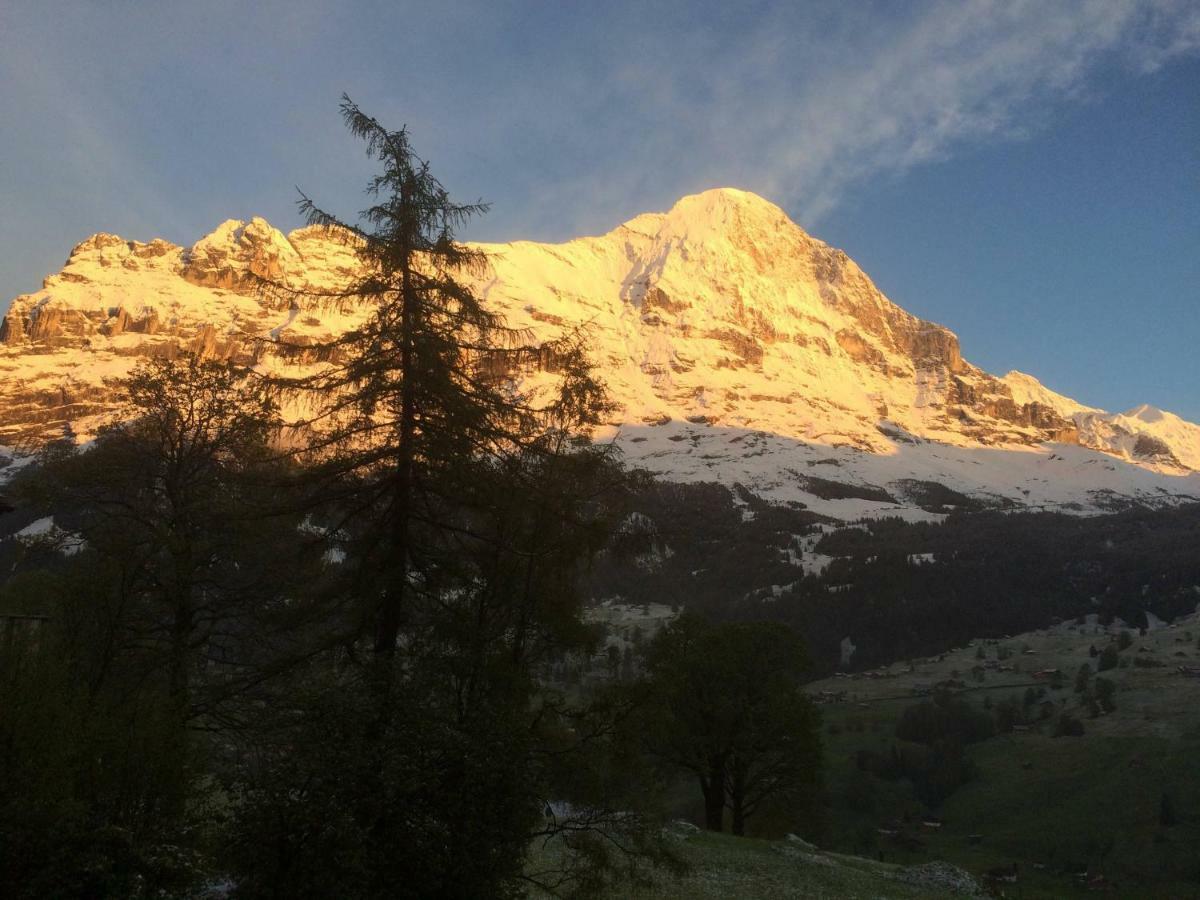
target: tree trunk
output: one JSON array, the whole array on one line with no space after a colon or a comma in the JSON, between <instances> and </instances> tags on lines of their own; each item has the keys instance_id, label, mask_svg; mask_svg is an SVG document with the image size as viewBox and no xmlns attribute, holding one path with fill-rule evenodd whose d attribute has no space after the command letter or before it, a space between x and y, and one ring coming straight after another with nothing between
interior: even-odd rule
<instances>
[{"instance_id":1,"label":"tree trunk","mask_svg":"<svg viewBox=\"0 0 1200 900\"><path fill-rule=\"evenodd\" d=\"M413 379L413 336L415 299L408 259L410 251L406 250L402 266L401 303L401 358L400 362L401 390L401 405L398 435L395 508L390 547L396 569L381 600L374 649L378 657L390 659L394 656L399 633L403 598L407 585L408 545L413 473L413 444L415 433L416 407Z\"/></svg>"},{"instance_id":2,"label":"tree trunk","mask_svg":"<svg viewBox=\"0 0 1200 900\"><path fill-rule=\"evenodd\" d=\"M724 801L723 790L719 783L715 786L709 783L706 787L702 782L702 788L704 792L705 806L705 828L710 831L723 832Z\"/></svg>"},{"instance_id":3,"label":"tree trunk","mask_svg":"<svg viewBox=\"0 0 1200 900\"><path fill-rule=\"evenodd\" d=\"M396 519L393 523L390 550L395 561L395 567L382 597L376 629L374 651L377 656L388 659L394 656L399 633L404 593L407 585L408 523L407 509L410 490L408 484L409 479L402 474L399 485Z\"/></svg>"},{"instance_id":4,"label":"tree trunk","mask_svg":"<svg viewBox=\"0 0 1200 900\"><path fill-rule=\"evenodd\" d=\"M176 600L170 630L170 657L168 663L168 688L171 704L181 718L186 718L189 712L190 701L191 639L193 627L191 605L186 597L181 597Z\"/></svg>"},{"instance_id":5,"label":"tree trunk","mask_svg":"<svg viewBox=\"0 0 1200 900\"><path fill-rule=\"evenodd\" d=\"M744 823L744 818L742 805L740 800L733 803L732 816L731 833L737 836L744 836L745 832Z\"/></svg>"},{"instance_id":6,"label":"tree trunk","mask_svg":"<svg viewBox=\"0 0 1200 900\"><path fill-rule=\"evenodd\" d=\"M735 835L744 837L745 829L745 798L746 792L745 771L735 758L731 767L733 771L730 780L730 805L732 813L731 831Z\"/></svg>"},{"instance_id":7,"label":"tree trunk","mask_svg":"<svg viewBox=\"0 0 1200 900\"><path fill-rule=\"evenodd\" d=\"M171 702L181 717L186 718L189 712L191 680L191 644L195 626L191 578L192 572L192 553L189 545L185 543L170 548L173 580L169 595L170 611L170 658L168 664L168 688ZM185 534L190 530L186 521L182 523L172 522L172 529L179 534Z\"/></svg>"},{"instance_id":8,"label":"tree trunk","mask_svg":"<svg viewBox=\"0 0 1200 900\"><path fill-rule=\"evenodd\" d=\"M745 821L743 798L738 794L734 794L731 799L732 814L731 833L737 836L744 836L745 832L744 820Z\"/></svg>"},{"instance_id":9,"label":"tree trunk","mask_svg":"<svg viewBox=\"0 0 1200 900\"><path fill-rule=\"evenodd\" d=\"M723 832L725 797L725 771L723 761L719 759L711 759L709 765L710 771L707 777L701 777L700 781L705 803L705 828L710 831Z\"/></svg>"}]
</instances>

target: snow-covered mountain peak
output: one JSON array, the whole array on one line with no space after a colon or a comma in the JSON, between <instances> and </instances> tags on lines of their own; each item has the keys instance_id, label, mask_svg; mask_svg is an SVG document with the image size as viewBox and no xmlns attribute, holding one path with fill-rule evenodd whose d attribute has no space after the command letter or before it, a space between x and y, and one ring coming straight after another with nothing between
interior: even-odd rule
<instances>
[{"instance_id":1,"label":"snow-covered mountain peak","mask_svg":"<svg viewBox=\"0 0 1200 900\"><path fill-rule=\"evenodd\" d=\"M657 253L674 253L677 260L690 261L693 270L706 268L718 275L804 274L798 268L812 262L813 255L827 252L830 248L811 237L776 205L752 193L732 188L717 188L681 198L661 219L654 237Z\"/></svg>"},{"instance_id":2,"label":"snow-covered mountain peak","mask_svg":"<svg viewBox=\"0 0 1200 900\"><path fill-rule=\"evenodd\" d=\"M1014 400L1021 404L1037 402L1052 409L1062 416L1068 418L1082 412L1101 412L1101 410L1084 405L1073 399L1046 388L1038 379L1031 375L1012 369L1001 380L1010 388Z\"/></svg>"},{"instance_id":3,"label":"snow-covered mountain peak","mask_svg":"<svg viewBox=\"0 0 1200 900\"><path fill-rule=\"evenodd\" d=\"M1141 459L1167 466L1180 466L1200 471L1200 426L1186 421L1174 414L1144 403L1122 414L1095 414L1089 417L1080 417L1081 428L1106 438L1113 450L1128 458Z\"/></svg>"},{"instance_id":4,"label":"snow-covered mountain peak","mask_svg":"<svg viewBox=\"0 0 1200 900\"><path fill-rule=\"evenodd\" d=\"M753 193L733 188L714 188L697 194L684 196L665 214L663 225L668 234L689 239L698 243L714 239L737 245L756 238L771 237L780 230L803 232L801 228L789 219L780 207Z\"/></svg>"},{"instance_id":5,"label":"snow-covered mountain peak","mask_svg":"<svg viewBox=\"0 0 1200 900\"><path fill-rule=\"evenodd\" d=\"M1125 419L1136 419L1149 424L1159 423L1169 419L1178 422L1184 421L1175 415L1148 404L1142 404L1122 414Z\"/></svg>"},{"instance_id":6,"label":"snow-covered mountain peak","mask_svg":"<svg viewBox=\"0 0 1200 900\"><path fill-rule=\"evenodd\" d=\"M573 327L586 328L595 362L620 408L612 429L632 462L678 479L738 481L761 493L840 516L901 512L929 498L932 483L950 489L936 496L987 497L987 503L1103 509L1113 495L1161 498L1200 493L1200 460L1200 427L1146 406L1115 417L1055 393L1022 372L996 378L965 361L954 332L897 308L844 253L807 234L777 206L749 192L724 187L684 197L665 212L642 213L605 234L551 245L526 241L478 246L490 257L490 271L474 277L471 287L512 325L549 338ZM77 245L62 272L47 278L42 290L16 298L0 326L0 444L41 441L63 432L86 433L102 414L116 411L105 379L126 373L139 357L189 351L267 368L285 365L271 350L271 341L311 342L348 329L365 314L301 302L277 309L257 288L261 277L309 288L345 287L361 269L349 236L310 226L284 234L260 218L227 220L186 249L158 239L144 244L101 233ZM522 372L513 375L535 383L544 373ZM823 493L859 499L829 501ZM1061 443L1081 444L1066 455Z\"/></svg>"}]
</instances>

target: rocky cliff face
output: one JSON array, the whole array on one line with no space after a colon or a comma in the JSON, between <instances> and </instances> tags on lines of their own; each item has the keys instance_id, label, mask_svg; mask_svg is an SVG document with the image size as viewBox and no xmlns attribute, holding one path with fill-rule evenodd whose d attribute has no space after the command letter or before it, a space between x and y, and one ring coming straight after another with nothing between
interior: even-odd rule
<instances>
[{"instance_id":1,"label":"rocky cliff face","mask_svg":"<svg viewBox=\"0 0 1200 900\"><path fill-rule=\"evenodd\" d=\"M631 458L670 473L673 465L694 477L779 481L745 469L755 443L778 441L792 450L770 452L774 473L795 468L798 454L816 453L854 470L855 453L886 459L933 447L1046 455L1047 440L1095 448L1149 472L1182 477L1200 466L1200 429L1168 414L1113 416L1075 404L1017 372L998 379L965 361L953 332L917 318L889 302L846 254L810 236L774 205L752 194L722 188L682 199L667 213L641 215L605 235L551 246L524 242L485 246L492 268L473 287L512 324L546 336L577 326L587 330L596 363L621 407L619 436ZM35 444L69 430L82 434L116 410L106 379L123 375L138 357L191 351L248 365L278 366L273 341L310 342L352 326L362 313L272 301L255 290L258 277L305 288L337 288L351 279L358 266L350 240L319 229L300 229L285 235L257 217L249 223L229 220L187 249L157 239L145 244L99 233L75 247L62 272L47 278L41 290L17 298L0 326L0 444ZM703 444L713 465L690 471L687 460ZM1002 493L1015 502L1031 496L1029 487L1008 485Z\"/></svg>"}]
</instances>

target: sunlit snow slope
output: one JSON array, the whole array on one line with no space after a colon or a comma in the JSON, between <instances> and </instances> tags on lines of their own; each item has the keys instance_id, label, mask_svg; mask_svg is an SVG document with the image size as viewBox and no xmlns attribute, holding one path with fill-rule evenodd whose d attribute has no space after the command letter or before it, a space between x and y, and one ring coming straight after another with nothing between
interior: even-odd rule
<instances>
[{"instance_id":1,"label":"sunlit snow slope","mask_svg":"<svg viewBox=\"0 0 1200 900\"><path fill-rule=\"evenodd\" d=\"M1200 495L1200 427L1148 406L1118 416L1080 405L1018 372L996 379L962 359L956 336L944 327L918 319L888 301L848 256L807 234L774 205L746 191L720 189L682 198L669 212L640 215L605 235L551 245L523 242L485 246L492 266L473 286L509 323L548 337L567 329L585 327L598 368L622 409L611 430L631 461L673 479L735 481L772 500L798 502L838 518L885 514L928 515L962 505L1030 506L1095 511L1136 501L1160 506ZM103 416L117 413L104 379L125 373L140 355L175 353L179 348L266 367L279 366L270 342L310 340L346 328L355 318L314 307L273 308L256 294L247 272L300 286L344 285L357 266L352 246L332 233L310 228L284 235L262 220L226 222L190 248L96 235L76 247L64 268L35 293L17 297L0 330L0 443L25 447L64 433L85 434Z\"/></svg>"}]
</instances>

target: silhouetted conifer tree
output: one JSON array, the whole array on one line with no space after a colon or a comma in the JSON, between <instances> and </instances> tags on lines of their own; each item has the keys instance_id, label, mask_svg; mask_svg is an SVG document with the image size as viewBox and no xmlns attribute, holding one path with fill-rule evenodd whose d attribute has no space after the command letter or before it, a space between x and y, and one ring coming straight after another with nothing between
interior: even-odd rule
<instances>
[{"instance_id":1,"label":"silhouetted conifer tree","mask_svg":"<svg viewBox=\"0 0 1200 900\"><path fill-rule=\"evenodd\" d=\"M364 612L377 656L394 656L411 595L439 593L435 545L444 529L459 527L448 520L492 461L513 453L547 449L540 440L548 430L579 430L595 424L608 408L603 387L593 376L577 336L538 344L485 308L463 279L486 270L485 255L455 240L455 229L487 208L484 203L455 204L425 162L412 151L407 130L389 131L345 97L340 108L347 126L383 168L366 189L372 201L354 225L320 209L304 194L299 204L309 223L329 230L355 245L363 273L346 284L323 291L295 291L280 283L263 284L269 294L295 302L322 303L361 316L360 324L324 342L299 346L280 342L282 352L318 362L311 374L275 380L279 387L315 398L320 410L311 422L309 453L329 487L358 541L355 557L364 578L358 590L370 598ZM557 379L554 397L518 394L510 374L538 366L553 368Z\"/></svg>"},{"instance_id":2,"label":"silhouetted conifer tree","mask_svg":"<svg viewBox=\"0 0 1200 900\"><path fill-rule=\"evenodd\" d=\"M299 890L318 881L348 896L514 896L520 893L532 836L560 839L557 860L537 878L542 885L596 884L615 847L654 854L658 831L646 829L619 780L568 778L571 760L591 759L588 772L606 769L596 757L625 705L568 703L538 683L538 673L566 649L584 647L592 635L580 620L579 570L604 545L626 480L610 448L592 445L587 436L610 410L604 387L592 373L578 334L538 343L486 309L469 285L488 265L482 253L456 242L455 229L486 206L455 204L410 145L407 130L389 131L344 97L342 118L383 169L367 186L372 203L352 225L300 199L308 222L354 244L362 271L345 284L314 292L263 282L264 293L291 303L334 305L358 324L322 343L279 348L306 368L297 376L272 378L273 387L317 410L300 428L321 527L338 535L347 553L341 590L358 605L360 638L348 641L337 666L319 666L278 695L279 736L259 750L236 822L234 848L247 897ZM578 809L545 819L547 800L579 801ZM520 390L521 376L539 372L544 388L536 394Z\"/></svg>"}]
</instances>

